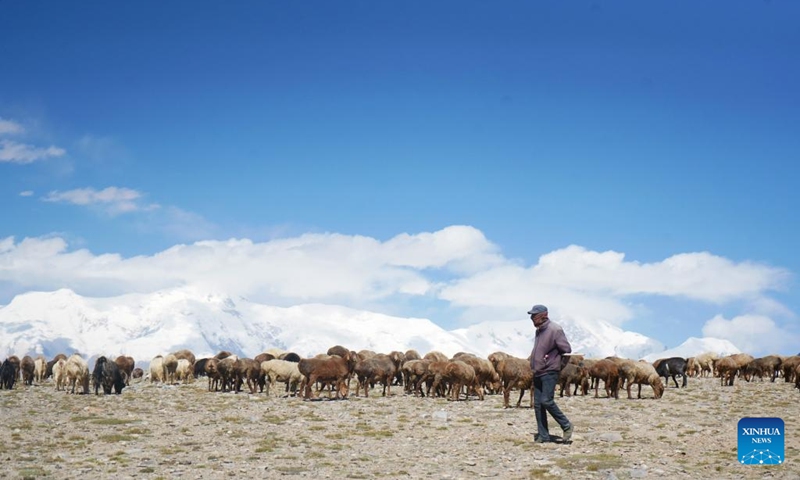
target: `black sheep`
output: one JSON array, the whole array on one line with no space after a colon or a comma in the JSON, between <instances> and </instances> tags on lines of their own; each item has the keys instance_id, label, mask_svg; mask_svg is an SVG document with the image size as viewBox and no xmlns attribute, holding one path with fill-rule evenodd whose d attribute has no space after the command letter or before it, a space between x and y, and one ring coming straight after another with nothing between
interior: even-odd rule
<instances>
[{"instance_id":1,"label":"black sheep","mask_svg":"<svg viewBox=\"0 0 800 480\"><path fill-rule=\"evenodd\" d=\"M125 380L118 366L115 362L108 361L106 357L102 356L97 359L93 373L95 389L95 395L99 394L99 388L102 387L105 394L111 394L113 389L115 394L120 394L125 385Z\"/></svg>"}]
</instances>

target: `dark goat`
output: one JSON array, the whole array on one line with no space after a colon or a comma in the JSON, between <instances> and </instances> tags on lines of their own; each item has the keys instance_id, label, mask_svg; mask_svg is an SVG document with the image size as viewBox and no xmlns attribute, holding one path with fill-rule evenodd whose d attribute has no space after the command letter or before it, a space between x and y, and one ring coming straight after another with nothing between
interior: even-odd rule
<instances>
[{"instance_id":1,"label":"dark goat","mask_svg":"<svg viewBox=\"0 0 800 480\"><path fill-rule=\"evenodd\" d=\"M687 368L687 360L680 357L673 357L665 359L658 360L653 364L659 376L665 378L665 387L668 383L669 376L672 378L676 388L679 388L676 378L677 375L681 375L683 379L682 384L684 388L687 386L687 376L686 372Z\"/></svg>"},{"instance_id":2,"label":"dark goat","mask_svg":"<svg viewBox=\"0 0 800 480\"><path fill-rule=\"evenodd\" d=\"M5 389L9 390L13 389L14 384L16 380L16 370L14 364L7 359L0 365L0 389Z\"/></svg>"},{"instance_id":3,"label":"dark goat","mask_svg":"<svg viewBox=\"0 0 800 480\"><path fill-rule=\"evenodd\" d=\"M119 366L114 362L109 361L105 356L101 356L97 360L92 374L95 388L95 395L99 394L99 390L101 385L105 394L111 394L113 389L115 394L120 394L125 385L125 380Z\"/></svg>"},{"instance_id":4,"label":"dark goat","mask_svg":"<svg viewBox=\"0 0 800 480\"><path fill-rule=\"evenodd\" d=\"M20 369L21 368L22 381L24 385L29 386L33 385L34 373L35 367L33 358L27 355L22 358Z\"/></svg>"}]
</instances>

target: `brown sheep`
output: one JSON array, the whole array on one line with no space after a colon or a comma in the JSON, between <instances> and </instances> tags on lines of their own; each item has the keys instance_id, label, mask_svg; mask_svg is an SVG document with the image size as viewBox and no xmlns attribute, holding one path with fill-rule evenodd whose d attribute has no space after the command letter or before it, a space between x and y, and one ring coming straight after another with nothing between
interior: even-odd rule
<instances>
[{"instance_id":1,"label":"brown sheep","mask_svg":"<svg viewBox=\"0 0 800 480\"><path fill-rule=\"evenodd\" d=\"M183 359L187 359L192 367L196 362L196 358L193 352L187 349L182 349L172 353L178 360Z\"/></svg>"},{"instance_id":2,"label":"brown sheep","mask_svg":"<svg viewBox=\"0 0 800 480\"><path fill-rule=\"evenodd\" d=\"M627 391L628 399L632 399L631 388L631 383L635 376L635 364L638 363L631 360L618 357L609 357L606 359L613 361L617 366L619 370L619 388L622 388L627 385Z\"/></svg>"},{"instance_id":3,"label":"brown sheep","mask_svg":"<svg viewBox=\"0 0 800 480\"><path fill-rule=\"evenodd\" d=\"M613 398L618 399L619 383L620 372L614 361L606 359L602 359L597 361L589 370L589 376L595 380L595 398L599 398L599 380L603 380L607 398Z\"/></svg>"},{"instance_id":4,"label":"brown sheep","mask_svg":"<svg viewBox=\"0 0 800 480\"><path fill-rule=\"evenodd\" d=\"M481 387L482 392L488 391L491 389L492 383L497 376L494 367L488 359L481 358L471 354L465 354L458 358L458 360L462 361L473 367L476 376L476 380Z\"/></svg>"},{"instance_id":5,"label":"brown sheep","mask_svg":"<svg viewBox=\"0 0 800 480\"><path fill-rule=\"evenodd\" d=\"M304 398L307 400L311 398L311 388L317 381L332 382L335 386L337 398L346 398L348 394L348 381L355 365L357 355L350 353L346 358L334 356L324 359L309 358L301 359L299 363L298 368L305 378L304 381L305 385Z\"/></svg>"},{"instance_id":6,"label":"brown sheep","mask_svg":"<svg viewBox=\"0 0 800 480\"><path fill-rule=\"evenodd\" d=\"M444 362L449 361L449 358L441 352L437 351L433 351L426 353L423 357L423 359L433 361L440 362Z\"/></svg>"},{"instance_id":7,"label":"brown sheep","mask_svg":"<svg viewBox=\"0 0 800 480\"><path fill-rule=\"evenodd\" d=\"M219 388L219 384L221 380L218 369L218 364L221 360L212 357L212 358L207 359L204 365L204 373L208 379L208 391L215 391Z\"/></svg>"},{"instance_id":8,"label":"brown sheep","mask_svg":"<svg viewBox=\"0 0 800 480\"><path fill-rule=\"evenodd\" d=\"M260 364L266 361L276 359L276 357L270 353L264 352L262 352L254 357L254 360Z\"/></svg>"},{"instance_id":9,"label":"brown sheep","mask_svg":"<svg viewBox=\"0 0 800 480\"><path fill-rule=\"evenodd\" d=\"M65 362L68 357L62 353L58 353L52 360L47 363L44 379L46 379L53 375L53 367L58 360L62 358Z\"/></svg>"},{"instance_id":10,"label":"brown sheep","mask_svg":"<svg viewBox=\"0 0 800 480\"><path fill-rule=\"evenodd\" d=\"M721 386L733 386L735 377L738 370L737 362L731 356L727 356L720 359L716 362L715 367L717 374L720 378L721 382Z\"/></svg>"},{"instance_id":11,"label":"brown sheep","mask_svg":"<svg viewBox=\"0 0 800 480\"><path fill-rule=\"evenodd\" d=\"M27 355L25 355L22 360L20 366L21 379L22 379L24 385L30 386L33 385L35 366L33 358Z\"/></svg>"},{"instance_id":12,"label":"brown sheep","mask_svg":"<svg viewBox=\"0 0 800 480\"><path fill-rule=\"evenodd\" d=\"M784 359L781 366L783 373L784 377L784 381L790 383L797 380L796 373L797 367L800 366L800 355L796 356L791 356Z\"/></svg>"},{"instance_id":13,"label":"brown sheep","mask_svg":"<svg viewBox=\"0 0 800 480\"><path fill-rule=\"evenodd\" d=\"M766 375L770 377L772 383L774 382L781 368L782 359L774 354L766 357L757 358L746 365L744 369L744 379L749 382L751 378L758 376L763 382L763 377Z\"/></svg>"},{"instance_id":14,"label":"brown sheep","mask_svg":"<svg viewBox=\"0 0 800 480\"><path fill-rule=\"evenodd\" d=\"M175 355L170 353L166 355L163 359L163 363L165 375L165 379L164 382L168 384L172 384L176 383L176 375L178 364L178 359Z\"/></svg>"},{"instance_id":15,"label":"brown sheep","mask_svg":"<svg viewBox=\"0 0 800 480\"><path fill-rule=\"evenodd\" d=\"M413 349L409 349L411 350L407 350L404 354L404 359L405 361L416 360L421 360L422 358L419 353L415 350Z\"/></svg>"},{"instance_id":16,"label":"brown sheep","mask_svg":"<svg viewBox=\"0 0 800 480\"><path fill-rule=\"evenodd\" d=\"M327 355L337 355L343 358L345 358L350 354L350 350L340 345L336 345L331 347L327 351Z\"/></svg>"},{"instance_id":17,"label":"brown sheep","mask_svg":"<svg viewBox=\"0 0 800 480\"><path fill-rule=\"evenodd\" d=\"M428 367L431 362L427 360L416 359L407 361L403 364L402 371L404 378L405 392L410 394L413 390L414 396L425 396L425 393L421 390L421 385L427 376L428 371Z\"/></svg>"},{"instance_id":18,"label":"brown sheep","mask_svg":"<svg viewBox=\"0 0 800 480\"><path fill-rule=\"evenodd\" d=\"M389 356L384 354L378 354L373 357L357 362L353 371L357 378L356 397L362 385L367 398L370 385L379 382L383 383L383 389L382 396L391 395L390 387L396 374L397 369L395 361Z\"/></svg>"},{"instance_id":19,"label":"brown sheep","mask_svg":"<svg viewBox=\"0 0 800 480\"><path fill-rule=\"evenodd\" d=\"M235 386L234 391L237 393L241 391L242 384L246 382L251 394L256 394L257 386L262 383L262 377L261 366L254 359L244 358L239 358L235 364Z\"/></svg>"},{"instance_id":20,"label":"brown sheep","mask_svg":"<svg viewBox=\"0 0 800 480\"><path fill-rule=\"evenodd\" d=\"M470 391L476 392L480 400L484 400L483 390L482 386L478 383L474 367L461 360L455 360L448 363L445 369L444 375L450 383L450 389L451 393L450 400L456 401L459 400L462 389L466 388L466 399L468 399Z\"/></svg>"},{"instance_id":21,"label":"brown sheep","mask_svg":"<svg viewBox=\"0 0 800 480\"><path fill-rule=\"evenodd\" d=\"M124 373L125 381L125 385L130 385L130 379L132 378L135 367L135 361L131 356L120 355L113 361L118 367L120 371Z\"/></svg>"},{"instance_id":22,"label":"brown sheep","mask_svg":"<svg viewBox=\"0 0 800 480\"><path fill-rule=\"evenodd\" d=\"M448 380L445 376L445 370L450 360L445 361L429 361L428 368L425 379L426 387L426 395L430 397L432 392L435 397L446 397L448 384Z\"/></svg>"},{"instance_id":23,"label":"brown sheep","mask_svg":"<svg viewBox=\"0 0 800 480\"><path fill-rule=\"evenodd\" d=\"M233 389L236 376L236 363L238 359L237 355L232 355L218 361L216 365L219 376L219 381L221 385L221 389L223 393Z\"/></svg>"},{"instance_id":24,"label":"brown sheep","mask_svg":"<svg viewBox=\"0 0 800 480\"><path fill-rule=\"evenodd\" d=\"M533 408L534 399L533 396L533 372L528 360L510 356L497 360L497 356L492 357L497 361L495 368L501 380L502 384L504 400L504 407L509 409L510 396L510 392L516 388L520 390L520 394L516 406L520 407L522 399L526 390L530 390L530 407Z\"/></svg>"},{"instance_id":25,"label":"brown sheep","mask_svg":"<svg viewBox=\"0 0 800 480\"><path fill-rule=\"evenodd\" d=\"M559 372L558 383L560 386L560 396L563 397L565 392L568 397L572 395L570 392L572 384L575 386L574 393L576 396L579 388L582 390L582 395L587 395L589 387L589 377L588 370L582 365L578 365L569 363Z\"/></svg>"}]
</instances>

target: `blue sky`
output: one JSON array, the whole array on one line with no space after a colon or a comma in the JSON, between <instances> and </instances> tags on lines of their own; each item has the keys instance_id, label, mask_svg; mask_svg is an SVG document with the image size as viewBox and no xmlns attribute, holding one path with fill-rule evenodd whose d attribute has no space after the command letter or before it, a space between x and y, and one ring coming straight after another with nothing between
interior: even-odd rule
<instances>
[{"instance_id":1,"label":"blue sky","mask_svg":"<svg viewBox=\"0 0 800 480\"><path fill-rule=\"evenodd\" d=\"M109 295L195 282L231 261L232 250L273 266L272 251L303 252L300 269L287 262L281 275L245 277L236 287L253 297L280 304L331 302L398 315L424 315L448 328L475 321L517 319L533 303L547 303L558 317L598 316L674 346L689 336L726 335L742 349L798 353L800 337L797 273L800 94L800 6L787 2L406 2L242 2L234 5L197 1L41 5L7 0L0 5L0 246L0 305L24 290L69 287L85 295ZM182 273L142 282L141 273L167 270ZM195 246L164 262L179 245ZM209 264L204 275L194 270L197 261ZM194 242L211 242L212 255ZM353 281L336 289L342 274ZM365 262L358 252L375 254Z\"/></svg>"}]
</instances>

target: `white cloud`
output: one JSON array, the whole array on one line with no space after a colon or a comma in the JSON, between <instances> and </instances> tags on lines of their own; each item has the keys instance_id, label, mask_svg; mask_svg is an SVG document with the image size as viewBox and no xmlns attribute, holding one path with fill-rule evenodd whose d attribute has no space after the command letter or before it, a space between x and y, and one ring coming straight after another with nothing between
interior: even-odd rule
<instances>
[{"instance_id":1,"label":"white cloud","mask_svg":"<svg viewBox=\"0 0 800 480\"><path fill-rule=\"evenodd\" d=\"M26 190L19 193L19 196L25 197L29 197L34 195L34 192L30 190Z\"/></svg>"},{"instance_id":2,"label":"white cloud","mask_svg":"<svg viewBox=\"0 0 800 480\"><path fill-rule=\"evenodd\" d=\"M23 127L18 123L13 121L0 118L0 134L21 134L25 131Z\"/></svg>"},{"instance_id":3,"label":"white cloud","mask_svg":"<svg viewBox=\"0 0 800 480\"><path fill-rule=\"evenodd\" d=\"M115 139L111 137L100 137L92 135L85 135L77 141L76 148L78 152L87 158L95 162L107 162L112 160L127 159L130 155L127 149L123 146Z\"/></svg>"},{"instance_id":4,"label":"white cloud","mask_svg":"<svg viewBox=\"0 0 800 480\"><path fill-rule=\"evenodd\" d=\"M774 318L794 318L790 311L769 296L771 291L781 288L789 276L785 270L748 262L733 262L707 253L675 255L660 262L645 264L624 260L624 255L614 252L594 252L574 246L543 255L535 265L528 266L505 259L494 245L479 230L468 226L451 226L438 231L413 234L404 233L384 241L365 236L319 233L255 242L247 239L209 240L175 246L155 254L126 258L116 255L95 255L87 250L72 250L62 238L28 238L18 243L11 239L0 240L0 283L47 290L68 287L83 295L96 296L148 291L193 284L206 290L245 296L253 300L278 305L318 302L377 309L417 301L424 310L435 302L454 307L466 322L520 319L534 302L547 304L555 318L587 319L617 325L638 318L646 297L653 296L698 300L710 304L745 304L768 320L772 332L783 333ZM171 219L184 231L214 229L192 213L164 207L150 213L165 222ZM126 194L75 194L64 197L84 204L121 198L128 202L139 199L134 192ZM740 349L747 351L750 344L721 334L715 329L722 320L708 323L709 336L731 339Z\"/></svg>"},{"instance_id":5,"label":"white cloud","mask_svg":"<svg viewBox=\"0 0 800 480\"><path fill-rule=\"evenodd\" d=\"M23 164L27 164L50 157L59 157L65 155L66 151L64 149L53 146L45 148L41 148L8 140L0 140L0 162L6 162Z\"/></svg>"},{"instance_id":6,"label":"white cloud","mask_svg":"<svg viewBox=\"0 0 800 480\"><path fill-rule=\"evenodd\" d=\"M797 350L800 343L800 335L791 332L779 326L768 316L753 314L746 314L727 320L723 316L718 315L706 322L702 329L703 335L729 340L743 351L757 355L763 355L785 351L789 349Z\"/></svg>"},{"instance_id":7,"label":"white cloud","mask_svg":"<svg viewBox=\"0 0 800 480\"><path fill-rule=\"evenodd\" d=\"M102 190L96 190L92 188L88 188L76 189L62 192L56 191L50 192L43 200L47 202L62 203L66 203L83 206L100 205L108 213L113 215L137 211L146 208L139 205L137 202L142 196L140 192L128 188L108 187Z\"/></svg>"}]
</instances>

